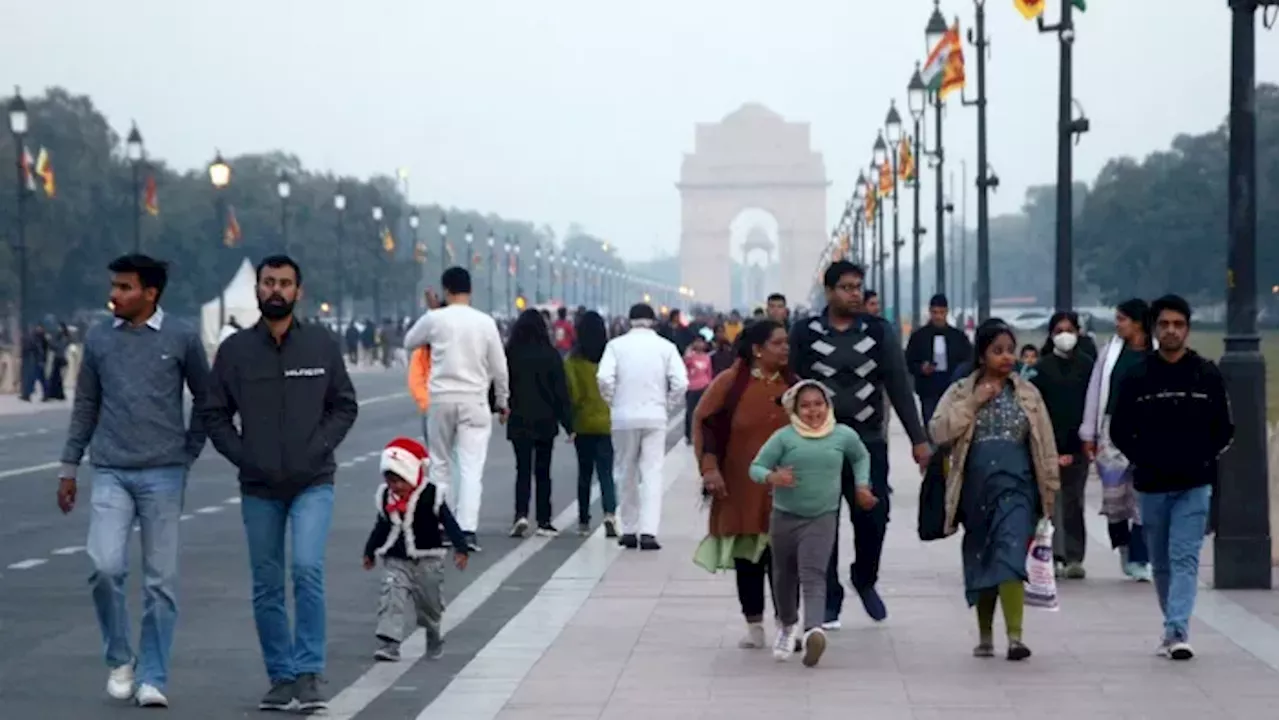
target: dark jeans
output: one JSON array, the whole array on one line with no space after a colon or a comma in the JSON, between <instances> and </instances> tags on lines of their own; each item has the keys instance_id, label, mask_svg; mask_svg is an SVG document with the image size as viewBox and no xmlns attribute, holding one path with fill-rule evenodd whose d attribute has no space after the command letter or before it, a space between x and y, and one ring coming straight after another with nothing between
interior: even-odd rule
<instances>
[{"instance_id":1,"label":"dark jeans","mask_svg":"<svg viewBox=\"0 0 1280 720\"><path fill-rule=\"evenodd\" d=\"M1060 481L1061 487L1055 507L1056 516L1054 520L1060 531L1055 533L1054 548L1055 559L1064 563L1083 562L1085 556L1087 541L1084 510L1084 498L1089 469L1089 463L1083 455L1075 455L1071 465L1060 469Z\"/></svg>"},{"instance_id":2,"label":"dark jeans","mask_svg":"<svg viewBox=\"0 0 1280 720\"><path fill-rule=\"evenodd\" d=\"M63 379L67 363L65 359L55 359L52 366L50 374L45 387L45 398L52 400L62 400L66 399Z\"/></svg>"},{"instance_id":3,"label":"dark jeans","mask_svg":"<svg viewBox=\"0 0 1280 720\"><path fill-rule=\"evenodd\" d=\"M515 519L528 518L531 485L536 475L536 520L539 525L549 524L551 520L551 477L550 472L554 440L513 439L512 441L516 462Z\"/></svg>"},{"instance_id":4,"label":"dark jeans","mask_svg":"<svg viewBox=\"0 0 1280 720\"><path fill-rule=\"evenodd\" d=\"M611 435L590 435L580 434L575 436L574 442L578 461L578 492L579 524L590 523L591 491L592 475L594 471L600 486L602 511L607 515L615 514L617 507L615 484L613 475L614 452Z\"/></svg>"},{"instance_id":5,"label":"dark jeans","mask_svg":"<svg viewBox=\"0 0 1280 720\"><path fill-rule=\"evenodd\" d=\"M842 473L842 494L850 509L851 524L854 532L854 560L850 565L851 586L856 590L871 589L877 582L881 556L890 510L890 492L888 482L888 467L887 444L882 439L865 442L870 455L870 480L873 493L879 501L870 511L860 510L855 501L855 488L851 465L845 463ZM838 578L839 552L839 535L837 530L835 543L827 569L826 621L838 620L843 605L844 591Z\"/></svg>"},{"instance_id":6,"label":"dark jeans","mask_svg":"<svg viewBox=\"0 0 1280 720\"><path fill-rule=\"evenodd\" d=\"M42 360L24 357L22 362L21 399L29 399L34 391L36 384L40 385L42 397L48 397L48 387L44 372L44 364Z\"/></svg>"},{"instance_id":7,"label":"dark jeans","mask_svg":"<svg viewBox=\"0 0 1280 720\"><path fill-rule=\"evenodd\" d=\"M936 394L919 394L921 409L921 416L926 429L941 399L942 393ZM944 386L943 393L947 389Z\"/></svg>"},{"instance_id":8,"label":"dark jeans","mask_svg":"<svg viewBox=\"0 0 1280 720\"><path fill-rule=\"evenodd\" d=\"M693 415L697 405L705 391L705 388L700 390L690 390L686 392L686 405L684 425L684 436L687 442L691 442L691 432Z\"/></svg>"},{"instance_id":9,"label":"dark jeans","mask_svg":"<svg viewBox=\"0 0 1280 720\"><path fill-rule=\"evenodd\" d=\"M1150 557L1144 534L1143 526L1138 523L1131 523L1127 521L1108 524L1108 531L1112 548L1129 547L1129 562L1144 564L1150 563Z\"/></svg>"}]
</instances>

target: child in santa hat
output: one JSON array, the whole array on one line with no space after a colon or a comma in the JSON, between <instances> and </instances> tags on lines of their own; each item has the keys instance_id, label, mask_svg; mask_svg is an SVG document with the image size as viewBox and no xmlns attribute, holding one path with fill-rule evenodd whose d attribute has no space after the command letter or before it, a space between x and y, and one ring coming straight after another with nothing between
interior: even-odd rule
<instances>
[{"instance_id":1,"label":"child in santa hat","mask_svg":"<svg viewBox=\"0 0 1280 720\"><path fill-rule=\"evenodd\" d=\"M453 542L455 566L465 570L468 558L465 538L448 506L444 503L445 491L426 480L427 450L418 441L401 437L391 441L383 451L380 466L385 482L376 490L377 519L365 546L363 564L366 570L374 568L376 557L382 557L385 571L375 634L380 643L375 658L386 662L400 659L400 644L416 625L424 628L427 635L427 655L434 660L442 655L441 619L444 608L442 586L444 577L445 535Z\"/></svg>"}]
</instances>

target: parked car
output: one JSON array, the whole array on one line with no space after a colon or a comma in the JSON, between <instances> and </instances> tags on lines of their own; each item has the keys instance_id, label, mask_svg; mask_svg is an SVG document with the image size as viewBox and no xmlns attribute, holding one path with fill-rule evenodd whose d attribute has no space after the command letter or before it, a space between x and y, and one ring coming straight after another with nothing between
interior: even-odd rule
<instances>
[{"instance_id":1,"label":"parked car","mask_svg":"<svg viewBox=\"0 0 1280 720\"><path fill-rule=\"evenodd\" d=\"M1008 322L1014 329L1028 331L1043 330L1047 331L1050 318L1050 314L1040 311L1029 311L1018 314Z\"/></svg>"}]
</instances>

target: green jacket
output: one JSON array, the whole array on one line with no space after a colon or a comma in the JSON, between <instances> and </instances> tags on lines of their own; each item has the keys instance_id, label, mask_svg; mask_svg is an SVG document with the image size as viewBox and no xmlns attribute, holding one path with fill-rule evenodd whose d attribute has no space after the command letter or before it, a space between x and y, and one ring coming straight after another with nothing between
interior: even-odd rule
<instances>
[{"instance_id":1,"label":"green jacket","mask_svg":"<svg viewBox=\"0 0 1280 720\"><path fill-rule=\"evenodd\" d=\"M576 355L570 355L565 361L565 371L574 422L574 432L583 435L609 435L611 431L610 408L601 396L596 377L598 365Z\"/></svg>"}]
</instances>

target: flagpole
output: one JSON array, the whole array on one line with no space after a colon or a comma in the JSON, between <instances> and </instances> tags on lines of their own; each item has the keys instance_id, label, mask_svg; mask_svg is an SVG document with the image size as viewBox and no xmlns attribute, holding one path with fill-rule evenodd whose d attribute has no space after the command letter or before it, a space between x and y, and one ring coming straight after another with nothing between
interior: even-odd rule
<instances>
[{"instance_id":1,"label":"flagpole","mask_svg":"<svg viewBox=\"0 0 1280 720\"><path fill-rule=\"evenodd\" d=\"M18 302L17 315L19 327L16 337L17 355L19 359L19 384L23 376L22 363L22 340L28 331L27 319L29 314L28 292L29 288L27 248L25 226L25 207L27 191L26 184L30 170L26 161L26 150L24 138L27 131L28 117L27 108L19 89L15 87L14 97L8 108L10 129L13 136L16 155L16 170L17 214L16 243L18 271Z\"/></svg>"},{"instance_id":2,"label":"flagpole","mask_svg":"<svg viewBox=\"0 0 1280 720\"><path fill-rule=\"evenodd\" d=\"M987 101L986 90L986 54L989 44L985 30L985 0L974 0L975 10L975 25L969 36L969 42L977 49L977 72L978 98L972 102L962 99L962 103L967 106L977 106L977 154L978 222L976 282L977 288L977 321L982 322L989 318L991 302L988 193L990 188L996 187L999 181L990 174L988 163Z\"/></svg>"}]
</instances>

